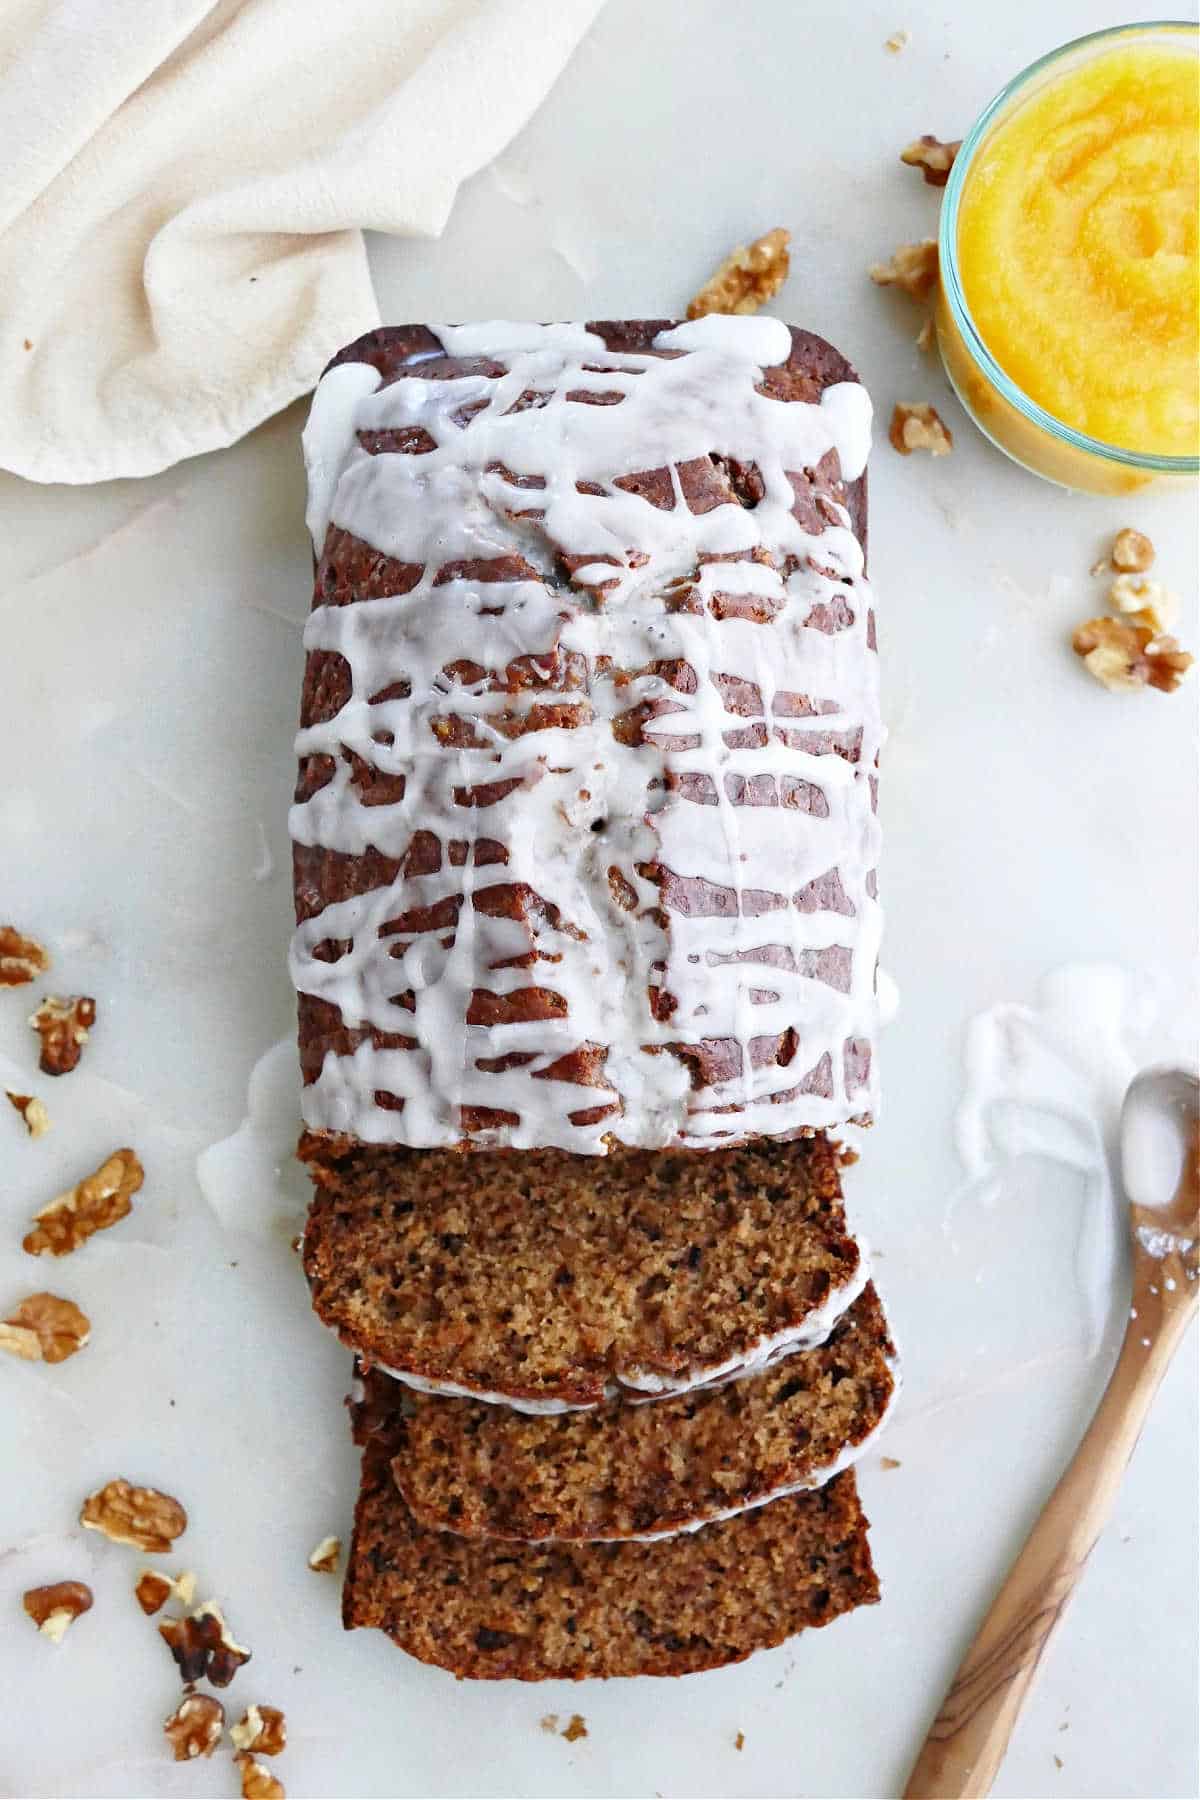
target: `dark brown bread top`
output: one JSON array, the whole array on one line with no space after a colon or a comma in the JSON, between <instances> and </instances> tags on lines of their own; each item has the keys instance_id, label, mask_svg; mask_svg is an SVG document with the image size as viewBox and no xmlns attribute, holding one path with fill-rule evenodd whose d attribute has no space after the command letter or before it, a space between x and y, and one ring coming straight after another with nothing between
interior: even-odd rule
<instances>
[{"instance_id":1,"label":"dark brown bread top","mask_svg":"<svg viewBox=\"0 0 1200 1800\"><path fill-rule=\"evenodd\" d=\"M359 1430L365 1437L362 1480L343 1596L344 1624L382 1629L407 1653L462 1677L518 1680L684 1674L737 1662L808 1627L823 1626L854 1607L875 1602L880 1595L852 1469L819 1489L741 1514L732 1520L650 1543L517 1544L426 1530L416 1524L391 1477L397 1439L378 1416Z\"/></svg>"},{"instance_id":2,"label":"dark brown bread top","mask_svg":"<svg viewBox=\"0 0 1200 1800\"><path fill-rule=\"evenodd\" d=\"M669 1104L678 1140L698 1147L869 1120L874 1086L870 992L876 872L853 867L875 797L876 700L799 689L814 677L806 658L774 695L728 663L701 674L680 654L635 667L538 639L508 661L483 654L479 615L466 613L432 718L405 675L371 691L347 652L315 642L305 664L297 812L313 810L294 847L300 1046L308 1124L381 1142L489 1147L553 1143L593 1154L621 1141L655 1142L614 1052L643 1051L676 1077ZM685 857L632 855L619 821L583 817L594 796L582 786L563 827L585 843L570 860L580 878L551 894L543 871L515 862L507 816L520 808L547 732L555 735L555 777L587 780L582 745L617 689L653 676L660 690L605 721L604 754L635 757L677 811L699 814L688 829L721 841L720 805L745 809L745 836L777 808L780 851L762 882L701 875ZM464 581L504 615L520 585L541 582L556 599L555 632L605 599L595 566L615 562L609 549L577 554L554 538L537 503L546 478L490 463L513 491L491 516L500 534L486 558L414 561L415 548L387 554L335 523L320 543L313 607L333 610L415 594L431 581L451 615ZM761 561L788 582L803 563L826 582L800 633L817 644L862 639L863 663L874 664L874 623L866 595L819 539L846 516L865 549L866 476L844 482L835 449L788 473L792 515L811 545L807 557L764 546L702 556L701 563ZM474 1035L453 1079L425 1072L435 1034L424 1016L428 985L398 983L383 1007L362 1005L363 959L417 952L430 969L463 932L482 942L501 920L518 953L478 967L456 1013L471 1034L495 1028L500 1055ZM650 518L756 507L765 492L760 467L716 454L610 476L606 488L634 496ZM344 348L329 366L367 365L387 387L416 381L436 388L471 377L494 384L507 372L503 355L451 355L428 325L385 327ZM579 996L598 984L568 978L575 961L633 982L628 956L608 953L645 920L659 931L661 955L635 977L647 1009L640 1026L588 1017ZM791 327L788 359L764 370L756 392L771 401L815 404L828 387L858 380L845 357L817 335ZM389 708L404 708L425 751L435 736L453 766L471 770L442 812L396 823L414 795ZM660 595L664 612L751 620L767 637L780 599L741 588L703 598L700 567ZM698 684L717 687L729 723L712 770L675 768L687 740L664 720L689 708ZM445 448L422 426L358 431L356 455L406 466ZM608 353L671 361L685 352L654 348L668 320L590 322ZM686 922L720 938L737 915L764 920L753 945L706 959L680 952ZM703 1004L704 1024L688 1013L701 979L738 991L741 978L711 971L745 961L763 966L746 1008ZM354 851L329 843L329 822L343 803L366 812L372 835ZM491 780L481 760L492 741L528 741L519 772ZM372 922L325 928L324 909L370 895ZM342 741L340 716L355 720L366 702L379 727L371 743ZM852 769L852 829L824 788ZM467 402L449 436L468 445L474 416L487 417L490 399ZM545 418L541 391L524 394L503 413ZM828 916L833 932L796 949L814 915ZM728 749L753 758L753 773L722 771ZM521 966L535 971L519 989L492 974ZM825 760L787 773L785 749ZM477 688L489 699L482 733L468 697ZM566 399L617 401L591 387ZM603 505L606 484L579 484ZM435 1105L415 1104L427 1085Z\"/></svg>"},{"instance_id":3,"label":"dark brown bread top","mask_svg":"<svg viewBox=\"0 0 1200 1800\"><path fill-rule=\"evenodd\" d=\"M612 1403L592 1411L532 1417L495 1404L407 1394L396 1429L398 1448L391 1467L397 1484L419 1525L466 1535L530 1540L623 1538L677 1530L826 1479L839 1459L846 1461L881 1422L894 1392L893 1347L875 1288L869 1285L821 1347L794 1355L741 1381L647 1404ZM395 1405L395 1382L374 1372L367 1381Z\"/></svg>"},{"instance_id":4,"label":"dark brown bread top","mask_svg":"<svg viewBox=\"0 0 1200 1800\"><path fill-rule=\"evenodd\" d=\"M461 1154L374 1147L317 1133L300 1142L317 1187L304 1240L304 1262L316 1311L362 1358L417 1377L517 1399L597 1406L615 1382L644 1372L675 1388L753 1352L764 1338L806 1334L820 1342L864 1282L861 1252L847 1229L841 1191L842 1149L822 1136L786 1144L768 1142L715 1152L618 1150L602 1159L556 1151Z\"/></svg>"}]
</instances>

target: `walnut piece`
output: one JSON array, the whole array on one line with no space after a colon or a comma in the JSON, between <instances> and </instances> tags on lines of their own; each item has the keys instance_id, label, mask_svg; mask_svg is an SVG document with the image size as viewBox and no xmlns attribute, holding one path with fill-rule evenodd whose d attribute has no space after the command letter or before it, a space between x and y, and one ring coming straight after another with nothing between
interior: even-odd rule
<instances>
[{"instance_id":1,"label":"walnut piece","mask_svg":"<svg viewBox=\"0 0 1200 1800\"><path fill-rule=\"evenodd\" d=\"M1119 619L1100 617L1086 622L1074 631L1072 646L1094 678L1110 691L1131 691L1149 686L1163 692L1174 692L1178 687L1195 659L1181 649L1174 638L1157 634L1148 625L1125 618Z\"/></svg>"},{"instance_id":2,"label":"walnut piece","mask_svg":"<svg viewBox=\"0 0 1200 1800\"><path fill-rule=\"evenodd\" d=\"M72 1301L42 1291L27 1297L0 1326L0 1348L30 1360L42 1360L53 1365L64 1361L86 1345L90 1335L90 1320Z\"/></svg>"},{"instance_id":3,"label":"walnut piece","mask_svg":"<svg viewBox=\"0 0 1200 1800\"><path fill-rule=\"evenodd\" d=\"M952 166L963 140L943 141L930 134L924 134L908 144L900 153L901 163L921 169L926 184L940 188L945 186Z\"/></svg>"},{"instance_id":4,"label":"walnut piece","mask_svg":"<svg viewBox=\"0 0 1200 1800\"><path fill-rule=\"evenodd\" d=\"M311 1552L308 1559L308 1567L315 1572L332 1573L336 1572L341 1550L341 1539L335 1536L327 1536L320 1541Z\"/></svg>"},{"instance_id":5,"label":"walnut piece","mask_svg":"<svg viewBox=\"0 0 1200 1800\"><path fill-rule=\"evenodd\" d=\"M132 1197L143 1185L144 1173L140 1160L132 1149L126 1147L113 1152L98 1169L71 1189L58 1196L34 1216L35 1229L23 1238L23 1249L35 1256L47 1251L58 1257L74 1251L96 1232L110 1227L130 1213Z\"/></svg>"},{"instance_id":6,"label":"walnut piece","mask_svg":"<svg viewBox=\"0 0 1200 1800\"><path fill-rule=\"evenodd\" d=\"M162 1730L172 1744L175 1761L187 1761L200 1756L210 1757L221 1740L225 1718L223 1705L211 1695L189 1694L181 1702L176 1711L165 1720Z\"/></svg>"},{"instance_id":7,"label":"walnut piece","mask_svg":"<svg viewBox=\"0 0 1200 1800\"><path fill-rule=\"evenodd\" d=\"M884 41L884 47L890 54L898 54L904 50L912 39L909 30L901 29L890 34Z\"/></svg>"},{"instance_id":8,"label":"walnut piece","mask_svg":"<svg viewBox=\"0 0 1200 1800\"><path fill-rule=\"evenodd\" d=\"M135 1586L135 1596L142 1611L148 1616L156 1614L169 1599L173 1598L186 1609L194 1602L196 1579L192 1571L184 1571L175 1579L158 1571L147 1569L142 1572Z\"/></svg>"},{"instance_id":9,"label":"walnut piece","mask_svg":"<svg viewBox=\"0 0 1200 1800\"><path fill-rule=\"evenodd\" d=\"M870 278L876 285L897 287L914 299L924 299L934 287L938 278L938 253L936 239L928 238L918 242L901 244L886 263L872 264L868 271Z\"/></svg>"},{"instance_id":10,"label":"walnut piece","mask_svg":"<svg viewBox=\"0 0 1200 1800\"><path fill-rule=\"evenodd\" d=\"M242 1800L286 1800L286 1789L266 1767L245 1751L239 1751L234 1759L240 1770Z\"/></svg>"},{"instance_id":11,"label":"walnut piece","mask_svg":"<svg viewBox=\"0 0 1200 1800\"><path fill-rule=\"evenodd\" d=\"M50 960L47 950L35 940L25 936L10 925L0 926L0 986L19 986L33 981L37 975L49 968Z\"/></svg>"},{"instance_id":12,"label":"walnut piece","mask_svg":"<svg viewBox=\"0 0 1200 1800\"><path fill-rule=\"evenodd\" d=\"M236 1748L242 1751L253 1751L260 1755L272 1756L280 1754L286 1746L287 1736L285 1714L279 1709L265 1705L250 1705L238 1723L231 1728L230 1736Z\"/></svg>"},{"instance_id":13,"label":"walnut piece","mask_svg":"<svg viewBox=\"0 0 1200 1800\"><path fill-rule=\"evenodd\" d=\"M1161 583L1139 573L1120 573L1111 582L1108 592L1109 604L1118 612L1160 634L1168 630L1178 615L1179 607L1178 597Z\"/></svg>"},{"instance_id":14,"label":"walnut piece","mask_svg":"<svg viewBox=\"0 0 1200 1800\"><path fill-rule=\"evenodd\" d=\"M19 1094L11 1090L5 1089L10 1104L21 1114L30 1138L38 1139L50 1129L50 1119L45 1105L39 1097Z\"/></svg>"},{"instance_id":15,"label":"walnut piece","mask_svg":"<svg viewBox=\"0 0 1200 1800\"><path fill-rule=\"evenodd\" d=\"M932 348L935 341L935 332L932 316L927 316L924 321L916 337L916 347L923 353L927 352Z\"/></svg>"},{"instance_id":16,"label":"walnut piece","mask_svg":"<svg viewBox=\"0 0 1200 1800\"><path fill-rule=\"evenodd\" d=\"M39 1066L44 1073L55 1076L70 1072L78 1064L83 1046L96 1019L96 1003L92 997L83 995L51 996L45 997L28 1021L42 1039Z\"/></svg>"},{"instance_id":17,"label":"walnut piece","mask_svg":"<svg viewBox=\"0 0 1200 1800\"><path fill-rule=\"evenodd\" d=\"M574 1713L569 1722L560 1735L568 1742L575 1742L589 1735L585 1720L580 1714Z\"/></svg>"},{"instance_id":18,"label":"walnut piece","mask_svg":"<svg viewBox=\"0 0 1200 1800\"><path fill-rule=\"evenodd\" d=\"M1132 528L1123 528L1115 536L1110 555L1111 567L1121 573L1143 573L1151 567L1155 559L1155 548L1151 540L1144 534Z\"/></svg>"},{"instance_id":19,"label":"walnut piece","mask_svg":"<svg viewBox=\"0 0 1200 1800\"><path fill-rule=\"evenodd\" d=\"M26 1591L23 1597L24 1608L41 1633L55 1643L60 1643L70 1625L93 1606L93 1595L90 1587L80 1581L66 1580Z\"/></svg>"},{"instance_id":20,"label":"walnut piece","mask_svg":"<svg viewBox=\"0 0 1200 1800\"><path fill-rule=\"evenodd\" d=\"M936 457L949 453L953 446L953 437L933 406L926 403L897 403L894 408L888 438L894 448L906 456L917 450L927 450Z\"/></svg>"},{"instance_id":21,"label":"walnut piece","mask_svg":"<svg viewBox=\"0 0 1200 1800\"><path fill-rule=\"evenodd\" d=\"M176 1499L158 1490L136 1486L118 1477L87 1497L80 1514L80 1523L86 1528L100 1531L113 1542L130 1544L148 1553L164 1553L170 1550L174 1541L187 1530L187 1512Z\"/></svg>"},{"instance_id":22,"label":"walnut piece","mask_svg":"<svg viewBox=\"0 0 1200 1800\"><path fill-rule=\"evenodd\" d=\"M749 245L736 248L724 261L688 306L686 317L691 320L711 314L753 314L776 294L787 278L790 264L789 251L790 235L784 228L775 228Z\"/></svg>"},{"instance_id":23,"label":"walnut piece","mask_svg":"<svg viewBox=\"0 0 1200 1800\"><path fill-rule=\"evenodd\" d=\"M159 1632L170 1649L185 1685L206 1677L215 1687L223 1688L229 1685L238 1669L251 1659L251 1651L234 1640L217 1602L209 1600L184 1617L167 1619L159 1625Z\"/></svg>"}]
</instances>

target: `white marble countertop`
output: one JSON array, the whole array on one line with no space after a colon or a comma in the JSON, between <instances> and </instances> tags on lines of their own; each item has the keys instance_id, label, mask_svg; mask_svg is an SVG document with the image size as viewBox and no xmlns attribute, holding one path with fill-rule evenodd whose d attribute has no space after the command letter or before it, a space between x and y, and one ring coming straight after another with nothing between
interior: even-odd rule
<instances>
[{"instance_id":1,"label":"white marble countertop","mask_svg":"<svg viewBox=\"0 0 1200 1800\"><path fill-rule=\"evenodd\" d=\"M959 1654L1080 1430L1105 1376L1128 1301L1119 1279L1075 1255L1081 1228L1111 1238L1077 1174L1043 1157L1008 1164L990 1201L965 1185L953 1138L967 1021L1000 1000L1034 1000L1043 975L1070 961L1117 963L1189 1028L1196 917L1195 695L1109 697L1082 674L1066 638L1100 598L1087 571L1115 527L1136 522L1156 540L1163 577L1185 597L1184 642L1197 643L1194 493L1153 494L1129 506L1057 492L1001 460L963 420L937 367L914 348L912 312L865 280L867 262L934 227L937 199L895 156L920 131L956 137L1005 78L1057 41L1155 6L1107 9L1090 0L1011 0L1004 6L613 0L545 107L498 163L466 186L442 241L371 245L385 318L650 316L677 310L731 244L781 222L793 230L793 272L776 310L833 337L859 365L885 421L896 398L933 398L957 432L955 454L939 462L875 451L871 526L890 737L884 777L886 958L903 998L885 1042L885 1113L849 1186L854 1214L881 1252L879 1276L907 1362L907 1390L888 1442L861 1469L884 1603L737 1668L672 1684L468 1685L416 1665L375 1635L341 1633L336 1582L306 1570L307 1551L328 1531L347 1535L357 1473L341 1410L349 1359L311 1317L291 1240L305 1197L290 1155L295 1115L286 815L308 578L296 407L235 448L143 482L69 491L0 478L1 911L50 943L54 986L97 995L101 1018L80 1070L58 1084L35 1077L26 991L0 995L0 1079L45 1095L54 1130L36 1144L4 1118L0 1303L46 1283L83 1303L94 1324L86 1353L55 1369L0 1358L0 1793L13 1795L233 1795L238 1783L226 1754L196 1768L169 1763L158 1726L179 1693L174 1667L129 1593L138 1557L75 1527L82 1495L119 1472L179 1494L193 1521L172 1567L192 1566L255 1654L229 1698L283 1706L292 1739L277 1768L291 1795L895 1795ZM1194 1346L1173 1369L1000 1775L1000 1796L1196 1795L1197 1417ZM124 1141L140 1150L148 1177L132 1218L51 1271L18 1248L27 1215ZM26 1586L76 1573L92 1582L97 1604L58 1650L35 1637L19 1607ZM542 1715L580 1711L590 1734L573 1745L540 1729ZM902 26L912 42L896 57L882 43Z\"/></svg>"}]
</instances>

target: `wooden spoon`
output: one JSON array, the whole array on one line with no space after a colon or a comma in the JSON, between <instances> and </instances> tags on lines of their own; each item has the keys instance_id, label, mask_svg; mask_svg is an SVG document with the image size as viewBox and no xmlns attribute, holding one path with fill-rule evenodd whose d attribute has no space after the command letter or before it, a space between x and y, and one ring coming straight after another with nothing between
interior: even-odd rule
<instances>
[{"instance_id":1,"label":"wooden spoon","mask_svg":"<svg viewBox=\"0 0 1200 1800\"><path fill-rule=\"evenodd\" d=\"M1200 1230L1200 1082L1187 1070L1155 1069L1142 1072L1129 1087L1122 1113L1122 1171L1128 1197L1133 1253L1132 1310L1115 1368L1091 1424L1009 1573L955 1677L904 1789L904 1800L977 1800L989 1793L1043 1653L1108 1518L1155 1393L1197 1307ZM1165 1130L1173 1133L1175 1170L1182 1140L1183 1166L1173 1197L1164 1205L1147 1203L1163 1194L1145 1173L1151 1160L1160 1163Z\"/></svg>"}]
</instances>

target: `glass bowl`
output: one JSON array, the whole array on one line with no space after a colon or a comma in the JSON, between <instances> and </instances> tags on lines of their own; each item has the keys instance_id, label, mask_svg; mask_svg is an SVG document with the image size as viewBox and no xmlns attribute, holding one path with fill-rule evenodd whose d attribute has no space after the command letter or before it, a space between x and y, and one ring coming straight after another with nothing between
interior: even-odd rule
<instances>
[{"instance_id":1,"label":"glass bowl","mask_svg":"<svg viewBox=\"0 0 1200 1800\"><path fill-rule=\"evenodd\" d=\"M945 191L939 226L940 279L935 318L939 348L947 374L964 408L987 437L1014 461L1036 474L1071 489L1114 494L1128 493L1152 482L1195 480L1200 471L1200 456L1169 456L1133 451L1092 438L1055 418L1020 388L1003 370L978 332L966 301L957 261L958 220L962 197L978 153L1021 105L1051 82L1123 41L1138 45L1166 46L1195 54L1200 38L1200 27L1193 23L1166 21L1105 29L1073 41L1047 54L1022 72L998 94L975 122L955 159Z\"/></svg>"}]
</instances>

